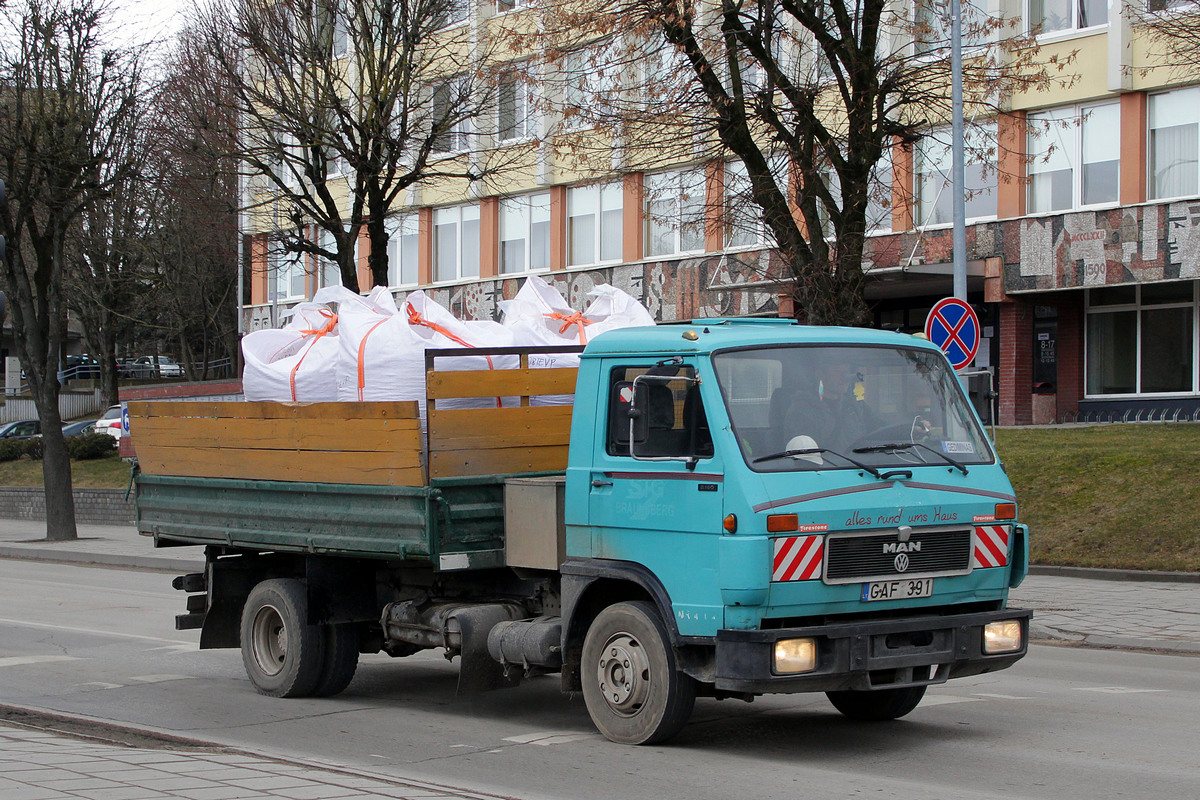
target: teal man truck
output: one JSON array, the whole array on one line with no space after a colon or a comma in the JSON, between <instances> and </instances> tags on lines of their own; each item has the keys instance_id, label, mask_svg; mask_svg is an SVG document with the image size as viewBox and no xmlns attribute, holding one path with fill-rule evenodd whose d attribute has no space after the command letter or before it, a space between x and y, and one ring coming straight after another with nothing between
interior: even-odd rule
<instances>
[{"instance_id":1,"label":"teal man truck","mask_svg":"<svg viewBox=\"0 0 1200 800\"><path fill-rule=\"evenodd\" d=\"M871 330L801 326L787 321L714 319L609 332L587 343L576 368L554 367L544 349L428 351L426 416L412 403L313 404L164 402L131 404L131 431L141 470L136 481L138 528L158 545L206 544L206 569L174 582L190 595L177 627L201 629L201 647L240 647L247 673L257 690L273 696L332 696L348 686L363 651L401 657L435 647L459 659L462 692L514 686L527 676L560 672L563 691L581 692L596 727L612 741L635 744L662 741L685 726L697 696L750 699L765 693L824 692L840 712L858 720L892 720L916 708L929 685L1009 667L1026 654L1030 611L1008 608L1008 593L1027 571L1029 538L1003 467L947 360L935 346L915 337ZM512 368L439 370L438 359L465 354L510 357Z\"/></svg>"}]
</instances>

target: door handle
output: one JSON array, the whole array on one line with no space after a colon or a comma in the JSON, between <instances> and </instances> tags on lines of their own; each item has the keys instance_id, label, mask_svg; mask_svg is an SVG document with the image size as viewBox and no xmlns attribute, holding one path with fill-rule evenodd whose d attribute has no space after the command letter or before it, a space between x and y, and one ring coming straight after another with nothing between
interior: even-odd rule
<instances>
[{"instance_id":1,"label":"door handle","mask_svg":"<svg viewBox=\"0 0 1200 800\"><path fill-rule=\"evenodd\" d=\"M591 482L591 486L594 488L599 488L607 486L612 486L613 482L610 480L604 480L596 479Z\"/></svg>"}]
</instances>

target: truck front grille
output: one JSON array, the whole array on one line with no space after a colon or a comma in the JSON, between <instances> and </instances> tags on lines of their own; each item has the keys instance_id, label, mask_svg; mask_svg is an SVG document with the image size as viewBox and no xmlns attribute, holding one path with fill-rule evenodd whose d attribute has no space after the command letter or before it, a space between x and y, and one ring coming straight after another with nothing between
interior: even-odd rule
<instances>
[{"instance_id":1,"label":"truck front grille","mask_svg":"<svg viewBox=\"0 0 1200 800\"><path fill-rule=\"evenodd\" d=\"M907 542L901 542L896 531L856 534L833 534L828 537L824 580L828 583L846 583L870 579L882 579L902 577L923 577L965 574L971 571L971 551L973 532L971 528L914 530Z\"/></svg>"}]
</instances>

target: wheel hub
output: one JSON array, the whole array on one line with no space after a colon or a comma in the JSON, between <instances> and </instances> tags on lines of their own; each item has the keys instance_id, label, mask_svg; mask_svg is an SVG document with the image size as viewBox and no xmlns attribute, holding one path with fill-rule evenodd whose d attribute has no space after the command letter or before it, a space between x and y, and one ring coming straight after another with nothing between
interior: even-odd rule
<instances>
[{"instance_id":1,"label":"wheel hub","mask_svg":"<svg viewBox=\"0 0 1200 800\"><path fill-rule=\"evenodd\" d=\"M650 665L644 649L637 640L627 633L618 633L610 638L603 648L597 667L598 684L607 704L616 712L625 715L635 714L646 701L650 691Z\"/></svg>"},{"instance_id":2,"label":"wheel hub","mask_svg":"<svg viewBox=\"0 0 1200 800\"><path fill-rule=\"evenodd\" d=\"M281 615L275 607L267 605L260 609L255 616L252 631L253 637L252 650L256 663L263 672L271 676L277 675L282 670L286 660L288 645L288 634Z\"/></svg>"}]
</instances>

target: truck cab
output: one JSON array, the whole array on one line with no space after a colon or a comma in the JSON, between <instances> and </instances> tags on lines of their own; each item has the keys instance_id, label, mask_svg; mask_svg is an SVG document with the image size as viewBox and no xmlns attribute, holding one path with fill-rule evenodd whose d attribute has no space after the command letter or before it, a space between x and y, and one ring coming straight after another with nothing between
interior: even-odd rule
<instances>
[{"instance_id":1,"label":"truck cab","mask_svg":"<svg viewBox=\"0 0 1200 800\"><path fill-rule=\"evenodd\" d=\"M787 691L825 691L843 713L862 718L894 718L916 706L928 685L1009 666L1025 654L1029 612L1006 609L1008 590L1019 583L1027 570L1027 529L1019 523L1012 486L946 358L928 341L889 332L800 326L788 321L700 320L688 325L611 332L588 345L581 362L576 404L595 400L597 413L575 415L566 484L566 560L562 567L568 657L579 657L585 698L593 669L604 675L608 663L590 664L585 640L595 593L612 592L615 585L637 585L664 625L680 671L717 696ZM628 687L624 692L595 692L588 705L607 705L616 721L628 720L635 682L608 676L607 683ZM626 654L643 652L617 633Z\"/></svg>"}]
</instances>

